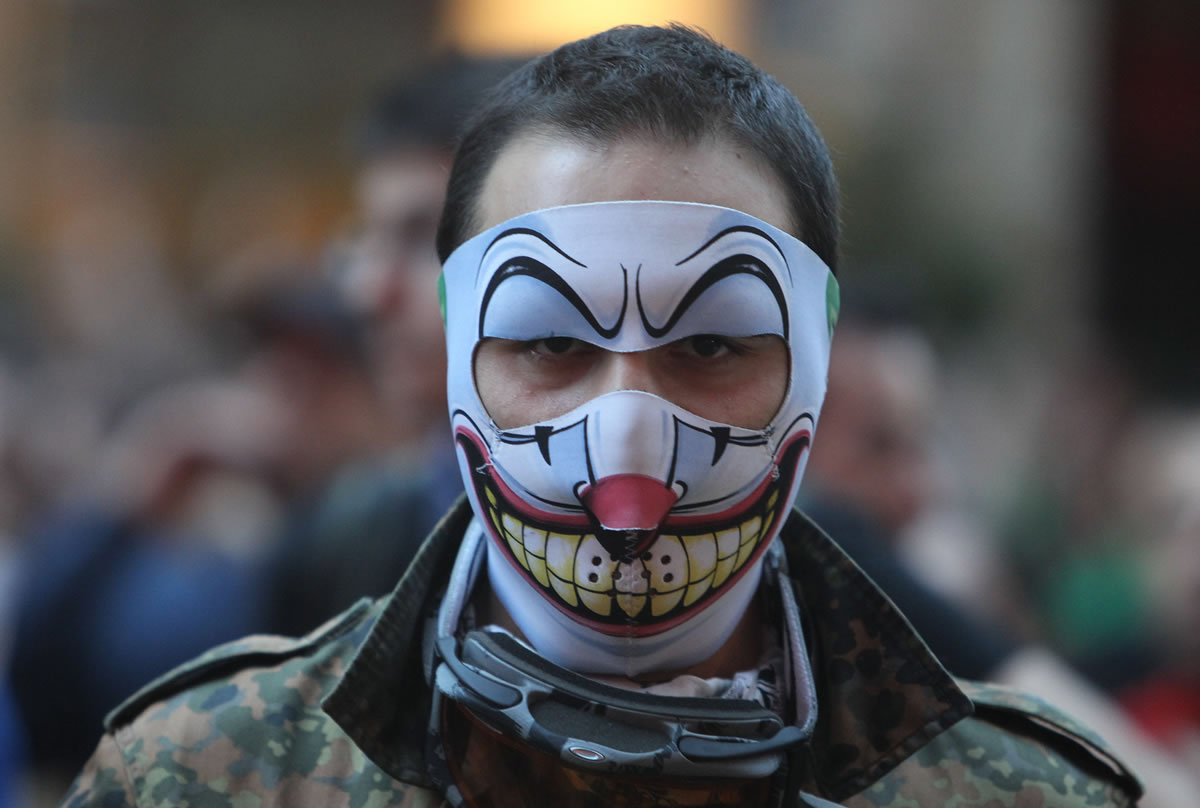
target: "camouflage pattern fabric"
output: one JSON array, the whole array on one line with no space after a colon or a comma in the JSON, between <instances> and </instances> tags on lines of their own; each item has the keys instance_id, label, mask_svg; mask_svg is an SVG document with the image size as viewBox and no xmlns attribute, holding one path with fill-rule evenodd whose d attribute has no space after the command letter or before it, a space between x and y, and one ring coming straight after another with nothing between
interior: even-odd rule
<instances>
[{"instance_id":1,"label":"camouflage pattern fabric","mask_svg":"<svg viewBox=\"0 0 1200 808\"><path fill-rule=\"evenodd\" d=\"M278 806L436 806L444 804L428 778L425 756L430 697L424 631L471 515L462 500L430 535L390 597L364 602L303 638L253 637L214 650L153 682L109 715L98 749L63 800L63 806L230 808ZM1021 808L1135 806L1141 787L1096 737L1044 703L1011 691L952 680L890 602L824 534L796 513L781 533L809 632L821 707L816 732L803 754L802 790L853 808ZM826 805L815 798L801 797L803 804Z\"/></svg>"},{"instance_id":2,"label":"camouflage pattern fabric","mask_svg":"<svg viewBox=\"0 0 1200 808\"><path fill-rule=\"evenodd\" d=\"M1097 736L1045 702L1000 686L960 682L975 705L975 715L934 739L876 784L845 803L852 808L882 806L889 808L934 805L1008 806L1134 806L1139 787L1123 780L1130 777Z\"/></svg>"}]
</instances>

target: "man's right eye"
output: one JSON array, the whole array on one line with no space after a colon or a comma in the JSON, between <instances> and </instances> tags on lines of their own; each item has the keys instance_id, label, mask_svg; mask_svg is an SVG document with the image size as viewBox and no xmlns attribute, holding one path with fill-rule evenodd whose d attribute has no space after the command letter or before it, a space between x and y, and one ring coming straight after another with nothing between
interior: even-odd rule
<instances>
[{"instance_id":1,"label":"man's right eye","mask_svg":"<svg viewBox=\"0 0 1200 808\"><path fill-rule=\"evenodd\" d=\"M540 353L555 354L566 354L579 345L579 343L576 339L567 337L549 337L544 339L535 341L531 344L532 349Z\"/></svg>"}]
</instances>

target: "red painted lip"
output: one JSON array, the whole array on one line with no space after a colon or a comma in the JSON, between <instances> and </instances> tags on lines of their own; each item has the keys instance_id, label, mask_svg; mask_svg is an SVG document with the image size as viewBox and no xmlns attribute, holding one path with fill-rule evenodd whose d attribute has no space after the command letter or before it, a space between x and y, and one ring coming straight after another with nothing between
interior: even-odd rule
<instances>
[{"instance_id":1,"label":"red painted lip","mask_svg":"<svg viewBox=\"0 0 1200 808\"><path fill-rule=\"evenodd\" d=\"M610 620L604 620L582 606L572 607L535 579L513 555L507 542L483 513L479 514L491 537L495 548L506 554L512 565L552 606L577 623L606 635L651 636L670 629L701 612L738 581L754 564L774 538L787 516L777 506L766 505L772 493L790 491L800 458L809 445L811 432L806 430L792 436L779 452L778 474L769 474L755 490L732 506L716 514L692 515L668 518L659 532L672 528L674 532L687 533L677 528L698 525L704 532L721 530L737 525L752 514L775 516L769 535L762 537L754 552L726 580L719 588L711 589L690 606L677 608L657 617L644 616L645 612L632 618L615 610ZM516 495L493 470L486 446L481 437L468 429L460 426L456 431L458 442L474 472L472 479L476 500L487 509L489 501L502 513L508 512L535 527L550 532L577 533L595 532L597 527L581 505L579 514L561 514L544 512L531 506Z\"/></svg>"},{"instance_id":2,"label":"red painted lip","mask_svg":"<svg viewBox=\"0 0 1200 808\"><path fill-rule=\"evenodd\" d=\"M471 462L476 471L486 469L488 479L505 501L507 506L513 513L543 529L561 532L588 532L600 527L589 514L582 503L552 503L556 506L575 510L567 513L553 512L536 508L511 489L502 476L493 472L490 455L487 446L478 434L464 426L458 426L454 432L459 443L467 441L471 448L467 454L475 457ZM721 511L699 514L668 514L660 523L659 532L675 532L702 525L717 531L739 524L777 481L774 474L767 474L757 487L744 497ZM803 443L802 449L807 448L812 432L806 429L795 433L777 452L776 457L786 457L798 441ZM789 487L795 466L785 462L777 467Z\"/></svg>"}]
</instances>

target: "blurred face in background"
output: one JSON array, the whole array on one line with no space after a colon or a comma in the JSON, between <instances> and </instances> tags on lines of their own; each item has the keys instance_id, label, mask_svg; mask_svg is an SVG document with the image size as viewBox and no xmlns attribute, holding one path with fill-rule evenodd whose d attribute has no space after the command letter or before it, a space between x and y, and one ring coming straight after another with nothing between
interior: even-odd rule
<instances>
[{"instance_id":1,"label":"blurred face in background","mask_svg":"<svg viewBox=\"0 0 1200 808\"><path fill-rule=\"evenodd\" d=\"M898 329L876 332L842 323L833 342L826 400L809 464L808 479L824 495L856 507L889 532L896 534L914 521L929 504L935 491L931 458L932 412L936 394L936 370L933 352L919 335Z\"/></svg>"},{"instance_id":2,"label":"blurred face in background","mask_svg":"<svg viewBox=\"0 0 1200 808\"><path fill-rule=\"evenodd\" d=\"M369 158L360 175L357 189L362 231L353 248L346 274L347 292L355 306L365 314L369 323L369 342L376 378L400 443L420 442L430 431L443 426L445 419L445 347L437 293L437 279L440 267L433 242L445 191L450 154L435 149L404 149Z\"/></svg>"}]
</instances>

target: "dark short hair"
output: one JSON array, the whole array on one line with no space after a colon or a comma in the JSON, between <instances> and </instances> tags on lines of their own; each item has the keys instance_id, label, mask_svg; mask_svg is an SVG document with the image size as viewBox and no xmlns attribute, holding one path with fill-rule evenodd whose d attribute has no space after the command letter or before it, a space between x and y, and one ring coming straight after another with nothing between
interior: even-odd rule
<instances>
[{"instance_id":1,"label":"dark short hair","mask_svg":"<svg viewBox=\"0 0 1200 808\"><path fill-rule=\"evenodd\" d=\"M725 137L756 154L779 180L786 193L791 215L791 230L832 268L836 270L839 223L836 183L828 150L821 136L796 97L772 77L701 32L678 24L665 27L622 26L563 46L518 68L492 89L466 123L450 175L447 196L437 236L437 251L443 261L478 229L476 205L488 173L503 148L518 135L536 129L547 129L586 141L606 143L627 135L641 135L690 145L712 136Z\"/></svg>"}]
</instances>

